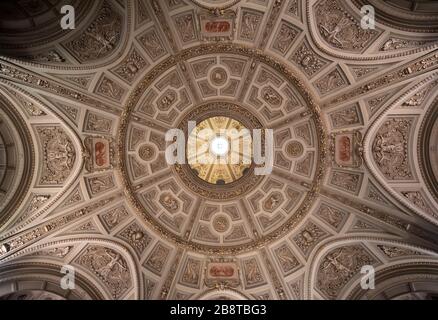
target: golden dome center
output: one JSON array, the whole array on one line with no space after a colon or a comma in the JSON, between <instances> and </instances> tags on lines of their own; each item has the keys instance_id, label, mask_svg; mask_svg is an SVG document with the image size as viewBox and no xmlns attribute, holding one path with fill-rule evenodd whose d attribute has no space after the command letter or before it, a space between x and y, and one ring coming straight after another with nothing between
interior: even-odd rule
<instances>
[{"instance_id":1,"label":"golden dome center","mask_svg":"<svg viewBox=\"0 0 438 320\"><path fill-rule=\"evenodd\" d=\"M229 143L227 138L222 136L217 136L211 140L210 146L210 150L214 155L219 156L226 156L228 153L230 148Z\"/></svg>"},{"instance_id":2,"label":"golden dome center","mask_svg":"<svg viewBox=\"0 0 438 320\"><path fill-rule=\"evenodd\" d=\"M209 183L221 185L228 184L238 180L247 172L252 163L252 140L250 131L246 128L238 121L228 117L220 116L216 116L204 120L195 126L189 135L186 152L188 163L195 174L201 179Z\"/></svg>"}]
</instances>

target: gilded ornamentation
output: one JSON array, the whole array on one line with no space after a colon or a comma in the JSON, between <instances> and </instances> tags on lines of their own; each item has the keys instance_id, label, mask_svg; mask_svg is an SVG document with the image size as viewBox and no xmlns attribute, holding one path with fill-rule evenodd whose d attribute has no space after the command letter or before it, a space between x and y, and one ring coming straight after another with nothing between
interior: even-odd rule
<instances>
[{"instance_id":1,"label":"gilded ornamentation","mask_svg":"<svg viewBox=\"0 0 438 320\"><path fill-rule=\"evenodd\" d=\"M189 166L199 178L211 184L229 184L240 179L248 173L252 163L245 163L244 161L252 161L246 156L241 156L241 150L232 150L232 145L237 144L240 146L245 144L250 145L252 140L249 132L239 136L234 135L232 129L239 131L246 129L242 123L235 119L223 116L217 116L208 118L197 125L190 134L188 138L186 154ZM218 148L226 148L225 154L215 154L213 150L214 145ZM209 130L201 139L197 139L201 132L207 132L203 130ZM232 163L233 159L232 157L236 157L236 163ZM223 158L228 159L228 163L224 163ZM217 140L219 144L215 144L215 139Z\"/></svg>"},{"instance_id":2,"label":"gilded ornamentation","mask_svg":"<svg viewBox=\"0 0 438 320\"><path fill-rule=\"evenodd\" d=\"M193 158L188 159L189 165L175 165L173 169L190 189L199 195L217 200L222 199L231 199L247 192L259 181L264 178L260 176L253 175L254 164L246 164L241 161L237 164L231 166L221 165L219 157L215 158L209 151L204 154L217 160L208 161L213 164L204 165L198 161L189 161ZM212 102L199 106L187 115L181 122L179 127L183 130L187 130L187 126L188 120L199 119L204 119L207 114L211 120L219 121L215 128L225 128L230 126L238 130L246 128L250 129L262 127L261 123L252 113L240 106L226 102ZM202 126L210 124L206 121L198 124L195 130L201 130ZM200 179L207 183L199 183ZM243 158L239 154L239 159ZM214 170L210 170L213 165ZM226 121L230 119L235 121ZM245 139L249 139L248 135Z\"/></svg>"}]
</instances>

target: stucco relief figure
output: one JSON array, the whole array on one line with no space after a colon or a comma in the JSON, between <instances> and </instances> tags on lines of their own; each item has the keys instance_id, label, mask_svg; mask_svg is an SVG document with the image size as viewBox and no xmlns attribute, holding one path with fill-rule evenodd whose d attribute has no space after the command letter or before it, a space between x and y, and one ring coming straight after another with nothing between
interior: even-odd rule
<instances>
[{"instance_id":1,"label":"stucco relief figure","mask_svg":"<svg viewBox=\"0 0 438 320\"><path fill-rule=\"evenodd\" d=\"M280 265L284 272L288 274L292 272L297 269L300 265L300 263L297 258L293 255L292 250L287 245L283 245L277 249L276 248L275 253L278 259Z\"/></svg>"},{"instance_id":2,"label":"stucco relief figure","mask_svg":"<svg viewBox=\"0 0 438 320\"><path fill-rule=\"evenodd\" d=\"M179 204L177 200L170 194L168 193L164 193L160 198L160 202L165 208L171 212L176 212L179 208Z\"/></svg>"},{"instance_id":3,"label":"stucco relief figure","mask_svg":"<svg viewBox=\"0 0 438 320\"><path fill-rule=\"evenodd\" d=\"M158 272L160 275L166 265L166 262L168 258L171 250L161 244L157 244L159 245L155 246L145 263L145 266L150 268L154 271Z\"/></svg>"},{"instance_id":4,"label":"stucco relief figure","mask_svg":"<svg viewBox=\"0 0 438 320\"><path fill-rule=\"evenodd\" d=\"M182 277L182 281L185 283L192 285L197 285L199 281L200 275L200 270L201 266L199 261L192 259L188 259L184 273Z\"/></svg>"},{"instance_id":5,"label":"stucco relief figure","mask_svg":"<svg viewBox=\"0 0 438 320\"><path fill-rule=\"evenodd\" d=\"M149 56L154 60L155 60L162 56L166 53L166 49L165 49L157 32L154 28L144 34L139 39L146 50Z\"/></svg>"},{"instance_id":6,"label":"stucco relief figure","mask_svg":"<svg viewBox=\"0 0 438 320\"><path fill-rule=\"evenodd\" d=\"M347 51L358 52L362 51L371 44L371 41L375 39L380 31L371 29L366 30L361 28L360 19L354 18L344 6L344 2L333 0L324 0L317 3L315 14L315 18L321 35L329 45Z\"/></svg>"},{"instance_id":7,"label":"stucco relief figure","mask_svg":"<svg viewBox=\"0 0 438 320\"><path fill-rule=\"evenodd\" d=\"M279 107L283 101L283 99L280 94L277 93L271 86L264 88L262 91L262 96L265 101L270 105L274 107Z\"/></svg>"},{"instance_id":8,"label":"stucco relief figure","mask_svg":"<svg viewBox=\"0 0 438 320\"><path fill-rule=\"evenodd\" d=\"M412 178L412 174L409 161L408 150L409 135L412 124L412 119L406 118L395 118L385 122L380 129L375 138L373 144L373 156L379 168L388 179L395 180L407 180Z\"/></svg>"},{"instance_id":9,"label":"stucco relief figure","mask_svg":"<svg viewBox=\"0 0 438 320\"><path fill-rule=\"evenodd\" d=\"M330 298L335 298L343 287L349 280L358 275L363 265L375 265L378 261L371 255L361 245L351 245L339 248L338 248L331 251L324 257L318 269L317 282L317 286L321 292Z\"/></svg>"},{"instance_id":10,"label":"stucco relief figure","mask_svg":"<svg viewBox=\"0 0 438 320\"><path fill-rule=\"evenodd\" d=\"M70 169L72 166L72 162L74 159L74 149L69 141L65 139L60 138L59 136L54 139L50 140L47 144L47 157L49 166L55 171L61 171L66 169Z\"/></svg>"},{"instance_id":11,"label":"stucco relief figure","mask_svg":"<svg viewBox=\"0 0 438 320\"><path fill-rule=\"evenodd\" d=\"M61 184L65 182L72 170L76 159L76 151L71 140L60 127L38 127L37 131L38 131L43 147L45 165L40 182L42 184L51 185Z\"/></svg>"},{"instance_id":12,"label":"stucco relief figure","mask_svg":"<svg viewBox=\"0 0 438 320\"><path fill-rule=\"evenodd\" d=\"M264 281L262 274L261 274L257 260L255 258L251 258L251 259L245 261L244 264L244 269L246 282L247 286L253 286Z\"/></svg>"},{"instance_id":13,"label":"stucco relief figure","mask_svg":"<svg viewBox=\"0 0 438 320\"><path fill-rule=\"evenodd\" d=\"M110 119L102 117L94 113L89 113L87 118L86 119L86 123L85 125L87 130L92 131L104 133L109 133L111 129L112 123Z\"/></svg>"},{"instance_id":14,"label":"stucco relief figure","mask_svg":"<svg viewBox=\"0 0 438 320\"><path fill-rule=\"evenodd\" d=\"M379 163L381 164L382 163L390 160L391 155L394 155L396 158L399 153L402 158L403 156L402 154L404 150L403 142L396 143L392 143L391 140L381 136L377 136L374 150Z\"/></svg>"},{"instance_id":15,"label":"stucco relief figure","mask_svg":"<svg viewBox=\"0 0 438 320\"><path fill-rule=\"evenodd\" d=\"M279 206L283 201L283 196L278 192L273 192L263 203L263 208L268 211L271 212L272 212L278 208Z\"/></svg>"},{"instance_id":16,"label":"stucco relief figure","mask_svg":"<svg viewBox=\"0 0 438 320\"><path fill-rule=\"evenodd\" d=\"M241 33L241 37L249 40L254 38L256 34L258 27L259 23L261 19L259 15L247 12L243 14L242 19Z\"/></svg>"},{"instance_id":17,"label":"stucco relief figure","mask_svg":"<svg viewBox=\"0 0 438 320\"><path fill-rule=\"evenodd\" d=\"M123 19L114 8L105 2L95 20L82 32L80 36L71 41L66 43L66 47L82 62L89 62L104 58L113 52L122 37L121 29L122 30Z\"/></svg>"},{"instance_id":18,"label":"stucco relief figure","mask_svg":"<svg viewBox=\"0 0 438 320\"><path fill-rule=\"evenodd\" d=\"M122 296L131 285L131 279L130 272L126 260L122 257L120 253L112 249L106 248L99 246L89 246L77 259L75 262L87 268L98 276L109 288L115 298Z\"/></svg>"},{"instance_id":19,"label":"stucco relief figure","mask_svg":"<svg viewBox=\"0 0 438 320\"><path fill-rule=\"evenodd\" d=\"M187 15L181 16L176 18L175 21L181 36L183 42L187 42L195 39L196 35L195 32L193 15L189 14Z\"/></svg>"},{"instance_id":20,"label":"stucco relief figure","mask_svg":"<svg viewBox=\"0 0 438 320\"><path fill-rule=\"evenodd\" d=\"M284 24L285 25L282 25L276 37L275 41L273 45L273 48L277 50L283 54L285 54L291 46L293 42L298 34L298 31L294 30L293 28L289 26Z\"/></svg>"}]
</instances>

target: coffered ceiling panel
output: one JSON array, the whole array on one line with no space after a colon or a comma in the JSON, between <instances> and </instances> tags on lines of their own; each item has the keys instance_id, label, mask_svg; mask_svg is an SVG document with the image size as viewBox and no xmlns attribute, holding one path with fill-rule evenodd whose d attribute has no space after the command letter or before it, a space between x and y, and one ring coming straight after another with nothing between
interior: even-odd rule
<instances>
[{"instance_id":1,"label":"coffered ceiling panel","mask_svg":"<svg viewBox=\"0 0 438 320\"><path fill-rule=\"evenodd\" d=\"M33 1L0 3L0 299L382 299L429 299L437 296L438 231L437 98L438 70L438 35L436 6L430 1L298 0L109 0L68 2L75 8L75 29L63 30L60 26L62 1ZM378 284L373 292L361 290L362 266L374 267ZM60 269L67 265L76 269L76 290L62 290ZM251 144L250 157L230 165L219 160L233 157L233 145ZM363 4L375 7L375 29L364 29L361 25ZM175 140L183 146L183 162L170 163ZM257 132L261 135L264 163L255 161ZM269 161L266 149L272 151L272 168L263 174L258 174ZM190 162L207 154L208 163ZM183 132L182 141L168 132ZM231 130L247 132L241 136L232 135ZM203 140L190 140L203 134Z\"/></svg>"}]
</instances>

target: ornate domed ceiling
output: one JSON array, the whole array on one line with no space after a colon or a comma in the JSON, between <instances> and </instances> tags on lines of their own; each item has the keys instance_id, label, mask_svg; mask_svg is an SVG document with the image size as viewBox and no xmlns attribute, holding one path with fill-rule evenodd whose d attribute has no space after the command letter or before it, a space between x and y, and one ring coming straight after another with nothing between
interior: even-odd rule
<instances>
[{"instance_id":1,"label":"ornate domed ceiling","mask_svg":"<svg viewBox=\"0 0 438 320\"><path fill-rule=\"evenodd\" d=\"M437 164L438 34L436 9L425 2L407 8L401 1L279 0L200 0L72 1L76 11L76 29L63 31L59 26L61 1L32 1L2 2L0 35L0 299L382 299L430 298L438 293L438 168ZM183 163L168 163L172 140L166 136L172 131L183 132ZM263 166L255 160L257 132L262 135L262 152L268 162L267 150L272 150L272 170L258 175ZM376 8L376 29L361 29L361 7L368 3ZM373 266L377 280L375 290L362 290L360 284L362 266ZM63 290L61 269L67 265L76 269L76 290ZM244 145L251 145L249 157L239 151ZM235 156L236 163L225 162Z\"/></svg>"},{"instance_id":2,"label":"ornate domed ceiling","mask_svg":"<svg viewBox=\"0 0 438 320\"><path fill-rule=\"evenodd\" d=\"M2 214L0 220L4 222L7 219L14 213L16 207L19 206L26 192L26 188L29 187L34 167L34 153L31 143L29 146L30 134L23 120L19 114L15 113L14 109L10 103L2 97L1 99L2 107L0 110L0 210Z\"/></svg>"}]
</instances>

